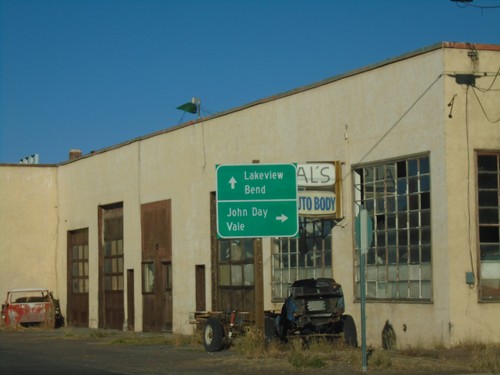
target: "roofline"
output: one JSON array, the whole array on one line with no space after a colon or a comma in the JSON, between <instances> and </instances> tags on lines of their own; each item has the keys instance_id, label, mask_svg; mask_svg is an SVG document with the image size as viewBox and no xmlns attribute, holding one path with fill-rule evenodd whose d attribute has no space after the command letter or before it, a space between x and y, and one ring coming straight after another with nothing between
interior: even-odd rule
<instances>
[{"instance_id":1,"label":"roofline","mask_svg":"<svg viewBox=\"0 0 500 375\"><path fill-rule=\"evenodd\" d=\"M33 168L43 168L41 167L48 168L53 168L58 166L63 163L48 164L46 163L36 164L32 164L12 163L0 163L1 168L2 167L14 167Z\"/></svg>"},{"instance_id":2,"label":"roofline","mask_svg":"<svg viewBox=\"0 0 500 375\"><path fill-rule=\"evenodd\" d=\"M193 120L148 134L134 138L124 142L82 155L77 158L63 161L59 163L46 165L44 166L60 166L75 162L96 155L100 154L151 138L200 123L208 121L250 108L259 105L271 102L282 98L300 93L350 77L383 67L388 65L437 50L446 48L455 49L468 49L486 51L500 51L500 45L488 44L478 44L467 42L440 42L391 58L337 75L316 82L267 97L205 117L200 118ZM40 165L30 165L33 166L42 166ZM21 164L12 164L16 166ZM1 165L10 165L8 164L0 164Z\"/></svg>"}]
</instances>

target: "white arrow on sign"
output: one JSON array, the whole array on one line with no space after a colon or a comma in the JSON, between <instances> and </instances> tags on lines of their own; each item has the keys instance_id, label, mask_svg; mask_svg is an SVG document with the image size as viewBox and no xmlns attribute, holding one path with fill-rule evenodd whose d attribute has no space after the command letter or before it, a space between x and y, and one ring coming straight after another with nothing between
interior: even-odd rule
<instances>
[{"instance_id":1,"label":"white arrow on sign","mask_svg":"<svg viewBox=\"0 0 500 375\"><path fill-rule=\"evenodd\" d=\"M236 179L234 177L230 177L232 178L229 180L230 186L231 184L231 189L234 189L235 188L235 184L237 183Z\"/></svg>"},{"instance_id":2,"label":"white arrow on sign","mask_svg":"<svg viewBox=\"0 0 500 375\"><path fill-rule=\"evenodd\" d=\"M282 223L286 221L289 218L286 215L282 214L281 215L276 217L276 220L278 220L282 222Z\"/></svg>"}]
</instances>

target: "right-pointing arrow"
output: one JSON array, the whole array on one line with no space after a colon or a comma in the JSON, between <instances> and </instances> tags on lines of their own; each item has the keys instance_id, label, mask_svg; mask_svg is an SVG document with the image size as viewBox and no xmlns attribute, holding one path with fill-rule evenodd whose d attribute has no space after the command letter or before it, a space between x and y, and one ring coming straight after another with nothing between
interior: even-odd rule
<instances>
[{"instance_id":1,"label":"right-pointing arrow","mask_svg":"<svg viewBox=\"0 0 500 375\"><path fill-rule=\"evenodd\" d=\"M278 220L282 222L282 223L286 221L289 218L286 215L282 214L281 215L276 217L276 220Z\"/></svg>"}]
</instances>

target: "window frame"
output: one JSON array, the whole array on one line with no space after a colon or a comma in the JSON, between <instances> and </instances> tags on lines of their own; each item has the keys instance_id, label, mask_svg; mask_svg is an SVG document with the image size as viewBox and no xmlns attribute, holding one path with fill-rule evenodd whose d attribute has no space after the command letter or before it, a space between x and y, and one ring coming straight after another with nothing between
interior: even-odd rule
<instances>
[{"instance_id":1,"label":"window frame","mask_svg":"<svg viewBox=\"0 0 500 375\"><path fill-rule=\"evenodd\" d=\"M484 274L491 274L492 269L498 271L500 268L500 152L484 151L476 151L476 188L477 246L477 268L479 291L478 296L479 302L496 303L500 302L500 287L491 289L497 293L486 294L485 280L491 280L498 285L500 285L500 274L495 278L485 278ZM484 169L487 165L480 166L480 159L490 157L495 158L495 169ZM496 256L494 251L486 256L482 253L485 247L492 249L496 249ZM490 215L484 215L485 211L490 211L494 217L496 212L496 216L492 222ZM490 181L485 181L484 177L490 175L495 177ZM490 185L493 180L495 185ZM494 204L496 198L496 207Z\"/></svg>"},{"instance_id":2,"label":"window frame","mask_svg":"<svg viewBox=\"0 0 500 375\"><path fill-rule=\"evenodd\" d=\"M105 241L104 245L103 266L104 290L108 292L122 292L125 290L124 279L124 248L123 239L110 239Z\"/></svg>"},{"instance_id":3,"label":"window frame","mask_svg":"<svg viewBox=\"0 0 500 375\"><path fill-rule=\"evenodd\" d=\"M88 243L84 245L73 245L71 248L71 257L70 261L71 273L71 286L73 295L81 295L89 293L89 248Z\"/></svg>"},{"instance_id":4,"label":"window frame","mask_svg":"<svg viewBox=\"0 0 500 375\"><path fill-rule=\"evenodd\" d=\"M433 301L432 257L431 186L430 154L422 154L357 166L352 169L354 211L356 216L362 204L366 208L373 222L373 243L365 256L366 301L403 302L429 303ZM355 244L354 270L355 300L360 301L360 257L359 250Z\"/></svg>"},{"instance_id":5,"label":"window frame","mask_svg":"<svg viewBox=\"0 0 500 375\"><path fill-rule=\"evenodd\" d=\"M141 264L141 290L143 295L153 295L155 291L154 290L154 285L156 275L155 272L155 265L154 261L143 261ZM151 273L147 273L148 270ZM147 284L148 280L150 282Z\"/></svg>"},{"instance_id":6,"label":"window frame","mask_svg":"<svg viewBox=\"0 0 500 375\"><path fill-rule=\"evenodd\" d=\"M255 247L253 238L234 238L230 239L219 239L218 243L217 260L217 265L218 269L217 276L217 284L219 288L234 288L238 289L245 288L253 288L255 285ZM227 244L229 246L224 248Z\"/></svg>"},{"instance_id":7,"label":"window frame","mask_svg":"<svg viewBox=\"0 0 500 375\"><path fill-rule=\"evenodd\" d=\"M332 219L328 219L299 216L299 238L292 238L280 237L272 239L272 255L271 259L272 281L272 302L281 302L285 300L288 295L289 288L294 281L301 279L314 277L315 278L325 277L333 278L332 230L336 222Z\"/></svg>"}]
</instances>

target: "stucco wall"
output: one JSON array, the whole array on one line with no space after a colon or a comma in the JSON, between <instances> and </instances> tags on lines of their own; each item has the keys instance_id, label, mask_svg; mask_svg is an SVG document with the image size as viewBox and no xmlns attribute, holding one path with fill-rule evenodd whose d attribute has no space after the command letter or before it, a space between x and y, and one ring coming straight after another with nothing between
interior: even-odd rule
<instances>
[{"instance_id":1,"label":"stucco wall","mask_svg":"<svg viewBox=\"0 0 500 375\"><path fill-rule=\"evenodd\" d=\"M136 269L135 303L137 312L142 311L140 281L141 247L139 188L139 164L138 144L133 144L113 152L102 153L80 161L61 166L59 174L60 206L59 239L60 243L58 260L61 290L64 290L64 307L66 303L66 293L67 231L89 228L89 325L95 329L98 325L98 262L99 258L98 221L98 210L99 206L120 202L123 202L124 220L124 269ZM138 314L140 318L138 322L142 323L142 315Z\"/></svg>"},{"instance_id":2,"label":"stucco wall","mask_svg":"<svg viewBox=\"0 0 500 375\"><path fill-rule=\"evenodd\" d=\"M10 166L2 166L0 171L0 298L4 301L7 291L14 288L24 288L41 287L48 288L54 292L55 298L59 297L60 291L56 271L57 255L56 251L59 247L57 232L58 219L57 168L43 166L14 165Z\"/></svg>"},{"instance_id":3,"label":"stucco wall","mask_svg":"<svg viewBox=\"0 0 500 375\"><path fill-rule=\"evenodd\" d=\"M496 91L481 92L469 86L457 84L454 77L448 77L446 81L445 101L450 101L455 95L452 118L446 117L446 172L449 176L446 188L447 210L447 220L449 224L448 243L444 250L449 260L449 301L451 312L448 332L452 345L462 342L497 341L500 334L497 322L500 306L496 303L479 303L478 278L477 274L479 257L477 230L477 214L476 151L498 151L500 147L500 124L490 122L486 115L491 119L500 119L500 94ZM491 51L478 51L477 62L470 58L467 50L446 50L446 64L445 69L448 74L465 73L477 73L476 86L485 90L490 87L500 66L500 53ZM466 284L466 272L475 272L476 284L470 286ZM483 107L479 103L473 90L477 93ZM497 91L499 86L498 82L494 87Z\"/></svg>"},{"instance_id":4,"label":"stucco wall","mask_svg":"<svg viewBox=\"0 0 500 375\"><path fill-rule=\"evenodd\" d=\"M443 97L444 79L442 75L443 67L443 56L439 50L430 53L392 64L356 77L349 84L358 88L357 93L358 101L346 110L347 137L344 148L348 149L348 154L344 187L344 192L349 195L345 209L346 217L342 227L335 229L333 238L335 254L334 274L336 279L343 284L349 313L353 315L360 330L360 304L354 300L352 265L354 261L352 255L346 260L346 249L353 249L353 219L351 190L352 184L351 168L375 161L387 160L425 153L430 155L431 184L432 194L432 222L441 222L441 216L446 216L446 200L439 197L445 196L446 184L444 153L444 111L445 105ZM446 320L449 313L446 294L447 274L447 258L433 251L433 268L442 271L433 273L433 303L375 302L368 302L366 306L367 332L367 343L377 346L381 346L381 335L384 324L388 320L395 330L398 344L403 345L417 340L424 342L428 341L430 334L421 338L425 321L426 331L433 331L432 337L440 336L443 329L441 319ZM432 233L433 249L446 247L446 224ZM444 284L445 288L435 286Z\"/></svg>"}]
</instances>

